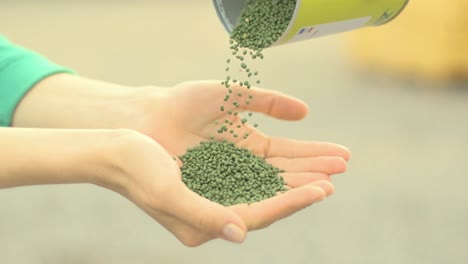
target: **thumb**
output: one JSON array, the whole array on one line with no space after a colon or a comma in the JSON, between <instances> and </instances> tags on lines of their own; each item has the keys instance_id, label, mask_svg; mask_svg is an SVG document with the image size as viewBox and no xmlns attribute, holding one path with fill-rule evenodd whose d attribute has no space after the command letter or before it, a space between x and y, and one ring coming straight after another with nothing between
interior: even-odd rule
<instances>
[{"instance_id":1,"label":"thumb","mask_svg":"<svg viewBox=\"0 0 468 264\"><path fill-rule=\"evenodd\" d=\"M200 196L186 187L184 185L180 190L173 192L176 196L172 200L170 205L171 211L170 213L187 224L207 234L237 243L242 243L245 239L247 231L247 228L243 220L236 214L227 208Z\"/></svg>"},{"instance_id":2,"label":"thumb","mask_svg":"<svg viewBox=\"0 0 468 264\"><path fill-rule=\"evenodd\" d=\"M272 117L285 120L301 120L306 116L308 112L308 108L306 104L302 101L296 98L291 97L277 91L261 89L252 87L248 92L252 99L248 105L243 106L244 109L265 114ZM234 88L237 89L238 87Z\"/></svg>"}]
</instances>

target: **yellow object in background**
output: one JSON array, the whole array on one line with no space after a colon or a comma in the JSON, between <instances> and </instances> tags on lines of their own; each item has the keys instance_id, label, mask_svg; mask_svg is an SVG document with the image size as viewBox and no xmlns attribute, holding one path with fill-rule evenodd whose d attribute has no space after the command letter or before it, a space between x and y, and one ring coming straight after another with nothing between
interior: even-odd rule
<instances>
[{"instance_id":1,"label":"yellow object in background","mask_svg":"<svg viewBox=\"0 0 468 264\"><path fill-rule=\"evenodd\" d=\"M350 41L351 57L363 66L378 71L384 71L391 74L406 76L429 81L448 81L468 78L468 18L466 14L468 7L468 0L410 0L409 4L400 16L386 25L379 27L361 30L351 34Z\"/></svg>"}]
</instances>

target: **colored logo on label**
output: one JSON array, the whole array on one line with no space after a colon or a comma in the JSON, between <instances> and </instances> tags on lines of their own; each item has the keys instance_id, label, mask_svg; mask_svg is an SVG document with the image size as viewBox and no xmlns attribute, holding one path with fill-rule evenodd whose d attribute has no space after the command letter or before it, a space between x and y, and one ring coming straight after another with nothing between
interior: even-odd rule
<instances>
[{"instance_id":1,"label":"colored logo on label","mask_svg":"<svg viewBox=\"0 0 468 264\"><path fill-rule=\"evenodd\" d=\"M309 27L311 28L303 28L297 33L300 35L306 33L311 33L314 29L314 27Z\"/></svg>"},{"instance_id":2,"label":"colored logo on label","mask_svg":"<svg viewBox=\"0 0 468 264\"><path fill-rule=\"evenodd\" d=\"M379 17L375 23L376 25L380 25L385 23L392 19L394 17L395 13L395 12L389 10L391 9L386 9L384 13Z\"/></svg>"}]
</instances>

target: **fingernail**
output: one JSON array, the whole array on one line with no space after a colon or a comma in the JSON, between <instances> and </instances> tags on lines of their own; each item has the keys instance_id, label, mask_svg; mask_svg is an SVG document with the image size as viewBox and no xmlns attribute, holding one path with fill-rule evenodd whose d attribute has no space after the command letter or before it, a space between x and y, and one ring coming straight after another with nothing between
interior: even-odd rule
<instances>
[{"instance_id":1,"label":"fingernail","mask_svg":"<svg viewBox=\"0 0 468 264\"><path fill-rule=\"evenodd\" d=\"M223 230L223 234L226 239L232 242L238 243L242 243L244 241L245 235L244 231L235 225L233 224L228 224L224 226Z\"/></svg>"},{"instance_id":2,"label":"fingernail","mask_svg":"<svg viewBox=\"0 0 468 264\"><path fill-rule=\"evenodd\" d=\"M325 192L327 196L328 196L332 195L335 191L333 184L327 181L319 181L313 184L316 186L322 188Z\"/></svg>"}]
</instances>

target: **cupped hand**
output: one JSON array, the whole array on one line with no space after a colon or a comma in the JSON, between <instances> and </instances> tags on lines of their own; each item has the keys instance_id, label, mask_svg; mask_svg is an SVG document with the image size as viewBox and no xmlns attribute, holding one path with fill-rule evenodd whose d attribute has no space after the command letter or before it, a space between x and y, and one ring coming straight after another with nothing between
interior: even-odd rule
<instances>
[{"instance_id":1,"label":"cupped hand","mask_svg":"<svg viewBox=\"0 0 468 264\"><path fill-rule=\"evenodd\" d=\"M213 239L219 238L238 243L244 242L248 230L265 227L275 221L311 204L322 200L333 191L333 186L328 181L320 181L295 189L258 203L238 205L225 207L200 196L188 189L182 181L179 165L163 147L150 138L137 132L124 130L110 151L111 155L111 168L117 168L116 172L110 174L102 185L121 194L134 203L162 225L184 244L191 247L200 245Z\"/></svg>"}]
</instances>

